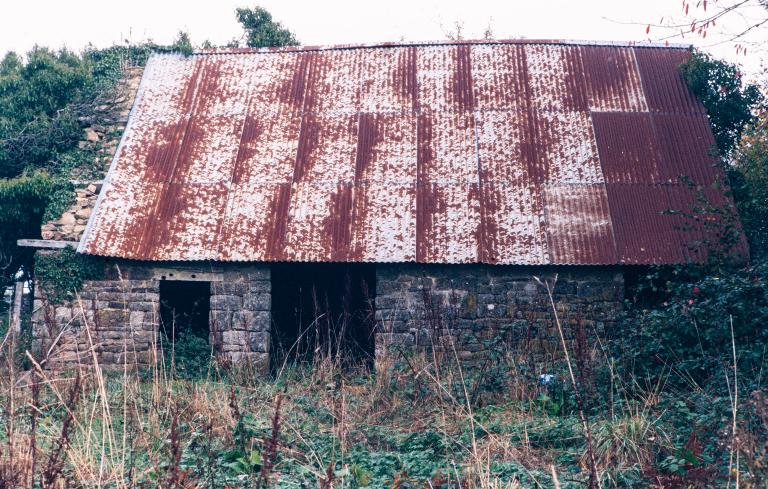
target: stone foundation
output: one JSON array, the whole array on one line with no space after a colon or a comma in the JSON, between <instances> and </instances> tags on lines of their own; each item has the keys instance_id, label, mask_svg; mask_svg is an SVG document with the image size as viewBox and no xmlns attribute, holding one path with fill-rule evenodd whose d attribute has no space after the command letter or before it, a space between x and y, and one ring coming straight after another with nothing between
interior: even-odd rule
<instances>
[{"instance_id":1,"label":"stone foundation","mask_svg":"<svg viewBox=\"0 0 768 489\"><path fill-rule=\"evenodd\" d=\"M33 333L33 348L42 359L50 349L49 366L62 366L93 362L94 356L103 367L118 367L126 363L144 366L154 363L158 357L159 337L160 280L206 281L211 283L210 312L210 341L219 358L231 362L249 362L262 371L267 369L271 314L270 287L270 269L268 265L154 264L121 261L115 262L105 261L103 279L85 281L78 295L80 299L52 305L45 297L45 292L36 283L32 317Z\"/></svg>"},{"instance_id":2,"label":"stone foundation","mask_svg":"<svg viewBox=\"0 0 768 489\"><path fill-rule=\"evenodd\" d=\"M567 339L572 340L581 332L592 337L610 330L622 305L624 285L622 269L602 267L531 267L519 266L383 264L377 266L376 314L379 331L376 338L377 361L382 355L424 351L446 353L463 361L475 363L487 358L491 349L510 352L531 365L543 368L558 359L562 349L549 296L545 287L533 277L552 283L558 274L553 291L553 300Z\"/></svg>"}]
</instances>

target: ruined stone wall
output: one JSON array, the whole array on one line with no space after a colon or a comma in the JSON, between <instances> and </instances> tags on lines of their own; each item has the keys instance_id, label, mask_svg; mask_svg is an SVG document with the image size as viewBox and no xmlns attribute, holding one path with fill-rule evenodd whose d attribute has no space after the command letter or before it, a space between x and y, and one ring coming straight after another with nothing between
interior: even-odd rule
<instances>
[{"instance_id":1,"label":"ruined stone wall","mask_svg":"<svg viewBox=\"0 0 768 489\"><path fill-rule=\"evenodd\" d=\"M95 205L97 198L102 186L101 182L93 183L82 183L75 188L75 202L58 218L42 224L41 229L41 238L48 240L56 240L77 242L82 236L86 227L89 218Z\"/></svg>"},{"instance_id":2,"label":"ruined stone wall","mask_svg":"<svg viewBox=\"0 0 768 489\"><path fill-rule=\"evenodd\" d=\"M609 332L621 307L624 287L622 271L618 268L600 267L527 267L519 266L382 264L377 266L376 312L378 333L376 339L377 361L382 354L394 356L415 351L436 351L458 356L462 361L475 362L488 358L491 349L506 351L538 369L545 369L559 357L561 349L551 304L545 288L534 277L551 281L558 275L552 296L566 336L570 341L582 332L590 337Z\"/></svg>"},{"instance_id":3,"label":"ruined stone wall","mask_svg":"<svg viewBox=\"0 0 768 489\"><path fill-rule=\"evenodd\" d=\"M249 362L259 369L267 370L271 315L270 284L270 270L268 265L159 264L127 261L105 261L103 278L85 281L75 300L52 304L43 288L36 284L32 318L33 328L33 348L40 358L47 358L49 368L93 362L93 353L103 367L121 367L124 362L146 367L158 359L160 308L160 280L195 280L211 282L210 340L220 359L233 362Z\"/></svg>"},{"instance_id":4,"label":"ruined stone wall","mask_svg":"<svg viewBox=\"0 0 768 489\"><path fill-rule=\"evenodd\" d=\"M74 202L61 216L42 224L41 235L42 239L78 242L82 236L102 186L102 180L105 176L116 151L127 121L129 113L135 99L143 70L141 67L126 68L124 78L117 88L117 95L113 109L115 116L110 125L91 124L84 127L82 138L79 142L80 149L88 149L92 151L94 161L89 161L85 168L73 168L71 172L75 191ZM100 109L107 109L106 105Z\"/></svg>"}]
</instances>

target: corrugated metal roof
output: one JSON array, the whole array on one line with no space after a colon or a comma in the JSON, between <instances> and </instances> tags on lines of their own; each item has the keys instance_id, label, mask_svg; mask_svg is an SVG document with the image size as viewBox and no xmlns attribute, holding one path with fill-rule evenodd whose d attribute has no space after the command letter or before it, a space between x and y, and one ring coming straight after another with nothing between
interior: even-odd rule
<instances>
[{"instance_id":1,"label":"corrugated metal roof","mask_svg":"<svg viewBox=\"0 0 768 489\"><path fill-rule=\"evenodd\" d=\"M214 51L190 56L154 55L149 59L129 121L79 251L85 253L145 260L324 261L527 264L677 263L702 257L687 245L705 239L707 227L666 210L687 211L696 199L687 182L706 187L716 201L727 202L721 192L709 188L723 176L710 153L714 140L701 104L689 92L677 69L689 55L688 49L560 41L483 41L471 42Z\"/></svg>"}]
</instances>

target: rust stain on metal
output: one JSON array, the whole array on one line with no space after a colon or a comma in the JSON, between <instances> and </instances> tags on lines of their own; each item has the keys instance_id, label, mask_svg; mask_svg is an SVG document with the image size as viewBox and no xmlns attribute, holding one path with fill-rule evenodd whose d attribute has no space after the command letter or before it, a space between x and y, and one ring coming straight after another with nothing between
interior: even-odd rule
<instances>
[{"instance_id":1,"label":"rust stain on metal","mask_svg":"<svg viewBox=\"0 0 768 489\"><path fill-rule=\"evenodd\" d=\"M525 46L525 53L531 98L535 110L544 112L555 111L561 112L580 111L587 111L586 85L579 46L555 46L531 44Z\"/></svg>"},{"instance_id":2,"label":"rust stain on metal","mask_svg":"<svg viewBox=\"0 0 768 489\"><path fill-rule=\"evenodd\" d=\"M470 112L446 112L421 115L419 119L419 135L418 144L422 149L425 157L419 160L418 178L420 183L427 182L449 182L472 183L478 181L478 162L476 142L474 114Z\"/></svg>"},{"instance_id":3,"label":"rust stain on metal","mask_svg":"<svg viewBox=\"0 0 768 489\"><path fill-rule=\"evenodd\" d=\"M695 206L695 194L683 181L702 187L716 205L731 205L718 183L725 179L710 151L715 141L701 105L687 89L677 67L690 56L686 49L549 41L472 41L464 42L211 51L190 56L154 55L148 62L130 119L80 248L80 252L145 260L314 261L534 264L674 263L704 259L703 252L690 250L688 243L705 239L717 217L704 214L692 224L665 210Z\"/></svg>"},{"instance_id":4,"label":"rust stain on metal","mask_svg":"<svg viewBox=\"0 0 768 489\"><path fill-rule=\"evenodd\" d=\"M531 182L531 172L536 162L536 158L532 148L534 136L531 131L527 112L511 111L486 111L477 113L475 122L477 129L477 146L481 181L486 182L497 182L521 185Z\"/></svg>"},{"instance_id":5,"label":"rust stain on metal","mask_svg":"<svg viewBox=\"0 0 768 489\"><path fill-rule=\"evenodd\" d=\"M544 207L541 192L537 186L532 185L492 182L483 184L482 193L483 206L481 210L484 228L487 236L484 245L484 262L500 264L546 264L550 262L545 230Z\"/></svg>"},{"instance_id":6,"label":"rust stain on metal","mask_svg":"<svg viewBox=\"0 0 768 489\"><path fill-rule=\"evenodd\" d=\"M599 156L606 182L615 183L661 183L660 162L660 155L655 138L650 114L646 113L612 112L592 112L592 118Z\"/></svg>"},{"instance_id":7,"label":"rust stain on metal","mask_svg":"<svg viewBox=\"0 0 768 489\"><path fill-rule=\"evenodd\" d=\"M679 233L675 226L679 224L677 216L667 213L671 208L666 185L606 184L609 205L619 262L630 264L656 263L663 264L682 263L686 261L685 250L680 244ZM676 185L675 191L682 191L682 186Z\"/></svg>"},{"instance_id":8,"label":"rust stain on metal","mask_svg":"<svg viewBox=\"0 0 768 489\"><path fill-rule=\"evenodd\" d=\"M596 142L590 115L585 112L564 112L555 111L540 113L536 119L538 143L537 148L539 159L534 177L537 182L558 183L599 183L604 181L603 173L598 156Z\"/></svg>"},{"instance_id":9,"label":"rust stain on metal","mask_svg":"<svg viewBox=\"0 0 768 489\"><path fill-rule=\"evenodd\" d=\"M573 184L571 185L549 185L545 187L544 198L547 211L547 230L549 247L553 263L565 263L576 264L583 263L606 264L616 263L617 259L611 220L609 214L607 193L604 185L593 185Z\"/></svg>"},{"instance_id":10,"label":"rust stain on metal","mask_svg":"<svg viewBox=\"0 0 768 489\"><path fill-rule=\"evenodd\" d=\"M649 109L654 112L667 113L671 112L682 113L703 114L704 110L702 105L688 88L679 69L690 57L690 50L650 48L644 49L634 48L645 95Z\"/></svg>"},{"instance_id":11,"label":"rust stain on metal","mask_svg":"<svg viewBox=\"0 0 768 489\"><path fill-rule=\"evenodd\" d=\"M524 47L519 45L502 45L498 46L484 45L473 45L470 49L470 58L474 102L477 109L484 111L525 111L529 98L529 92Z\"/></svg>"},{"instance_id":12,"label":"rust stain on metal","mask_svg":"<svg viewBox=\"0 0 768 489\"><path fill-rule=\"evenodd\" d=\"M663 164L661 168L661 176L662 180L673 183L689 180L697 184L706 185L713 183L718 177L722 182L724 178L718 164L717 159L712 156L716 150L715 141L707 119L705 115L665 114L654 114L652 118L657 142Z\"/></svg>"},{"instance_id":13,"label":"rust stain on metal","mask_svg":"<svg viewBox=\"0 0 768 489\"><path fill-rule=\"evenodd\" d=\"M416 238L417 234L416 215L416 184L409 184L382 182L369 182L355 188L354 221L352 227L352 254L361 261L370 262L408 262L416 260Z\"/></svg>"},{"instance_id":14,"label":"rust stain on metal","mask_svg":"<svg viewBox=\"0 0 768 489\"><path fill-rule=\"evenodd\" d=\"M473 91L472 74L470 52L470 46L464 45L456 48L454 72L454 96L456 101L457 109L461 111L470 111L474 109L475 105Z\"/></svg>"},{"instance_id":15,"label":"rust stain on metal","mask_svg":"<svg viewBox=\"0 0 768 489\"><path fill-rule=\"evenodd\" d=\"M219 250L222 261L247 261L254 255L274 257L278 259L283 256L285 229L288 212L291 188L289 183L246 183L232 185L228 198L228 213L219 244Z\"/></svg>"},{"instance_id":16,"label":"rust stain on metal","mask_svg":"<svg viewBox=\"0 0 768 489\"><path fill-rule=\"evenodd\" d=\"M294 182L350 182L354 181L357 146L357 127L358 119L355 114L340 114L321 115L309 114L303 118L293 179Z\"/></svg>"},{"instance_id":17,"label":"rust stain on metal","mask_svg":"<svg viewBox=\"0 0 768 489\"><path fill-rule=\"evenodd\" d=\"M480 224L479 205L476 188L473 190L471 184L425 182L417 185L417 262L469 263L478 261L478 248L477 237Z\"/></svg>"},{"instance_id":18,"label":"rust stain on metal","mask_svg":"<svg viewBox=\"0 0 768 489\"><path fill-rule=\"evenodd\" d=\"M624 47L589 47L580 50L584 65L586 85L590 109L594 111L607 111L630 112L647 111L648 109L633 49Z\"/></svg>"}]
</instances>

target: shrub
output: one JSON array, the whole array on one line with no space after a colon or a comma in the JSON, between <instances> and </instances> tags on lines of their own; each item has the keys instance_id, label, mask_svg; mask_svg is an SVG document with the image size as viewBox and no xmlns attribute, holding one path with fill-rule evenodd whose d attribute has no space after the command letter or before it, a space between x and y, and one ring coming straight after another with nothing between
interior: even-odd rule
<instances>
[{"instance_id":1,"label":"shrub","mask_svg":"<svg viewBox=\"0 0 768 489\"><path fill-rule=\"evenodd\" d=\"M72 299L81 288L85 280L99 278L103 272L103 262L99 258L77 254L73 248L66 248L60 251L42 254L38 254L35 261L35 275L47 298L54 303Z\"/></svg>"},{"instance_id":2,"label":"shrub","mask_svg":"<svg viewBox=\"0 0 768 489\"><path fill-rule=\"evenodd\" d=\"M167 365L173 365L175 375L182 378L189 379L193 379L205 377L208 372L211 365L211 348L207 339L188 331L182 331L177 334L173 341L169 338L164 338L164 350L165 360Z\"/></svg>"}]
</instances>

